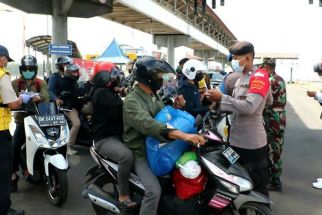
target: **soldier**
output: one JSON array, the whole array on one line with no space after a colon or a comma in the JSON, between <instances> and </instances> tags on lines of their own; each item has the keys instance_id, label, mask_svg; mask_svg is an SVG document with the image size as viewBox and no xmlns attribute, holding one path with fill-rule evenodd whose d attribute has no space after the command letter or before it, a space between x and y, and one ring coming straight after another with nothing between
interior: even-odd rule
<instances>
[{"instance_id":1,"label":"soldier","mask_svg":"<svg viewBox=\"0 0 322 215\"><path fill-rule=\"evenodd\" d=\"M282 170L282 165L283 163L281 157L284 141L284 136L286 124L286 114L285 110L286 100L286 88L285 81L275 72L276 60L273 58L264 58L262 63L261 68L265 69L268 73L273 97L273 104L264 108L263 114L267 136L267 140L269 148L270 170L270 174L271 180L269 186L269 190L274 191L282 191L282 184L280 178Z\"/></svg>"},{"instance_id":2,"label":"soldier","mask_svg":"<svg viewBox=\"0 0 322 215\"><path fill-rule=\"evenodd\" d=\"M253 63L255 53L253 45L249 42L245 41L239 41L229 48L229 52L233 55L231 65L234 72L242 73L241 77L236 83L232 96L222 94L219 90L213 89L206 92L205 95L214 101L218 102L222 111L229 111L233 113L231 122L230 135L230 144L240 156L240 161L249 173L254 183L254 190L262 193L268 197L269 169L267 147L267 139L265 129L263 123L263 118L262 113L266 103L271 104L273 99L270 90L270 86L268 74L265 70L256 68Z\"/></svg>"}]
</instances>

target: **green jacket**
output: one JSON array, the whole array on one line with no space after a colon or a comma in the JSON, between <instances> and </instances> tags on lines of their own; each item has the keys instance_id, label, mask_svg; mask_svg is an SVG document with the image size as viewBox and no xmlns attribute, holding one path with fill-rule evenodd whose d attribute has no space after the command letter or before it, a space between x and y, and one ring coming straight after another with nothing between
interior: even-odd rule
<instances>
[{"instance_id":1,"label":"green jacket","mask_svg":"<svg viewBox=\"0 0 322 215\"><path fill-rule=\"evenodd\" d=\"M152 136L157 139L161 141L166 141L166 139L161 135L165 133L170 129L167 129L166 125L162 125L154 119L155 115L164 107L164 105L161 100L154 96L146 94L145 92L136 86L126 97L124 102L123 111L123 117L124 131L123 138L124 142L133 152L135 156L135 159L146 159L146 146L145 142L146 136Z\"/></svg>"}]
</instances>

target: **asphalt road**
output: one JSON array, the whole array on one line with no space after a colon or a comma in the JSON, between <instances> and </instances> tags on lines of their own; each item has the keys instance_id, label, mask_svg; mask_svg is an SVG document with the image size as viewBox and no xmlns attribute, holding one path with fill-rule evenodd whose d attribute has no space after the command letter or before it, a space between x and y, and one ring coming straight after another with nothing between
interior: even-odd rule
<instances>
[{"instance_id":1,"label":"asphalt road","mask_svg":"<svg viewBox=\"0 0 322 215\"><path fill-rule=\"evenodd\" d=\"M272 209L274 215L322 215L322 190L312 188L312 183L317 178L322 176L322 120L319 119L322 108L316 101L306 96L304 86L294 85L288 85L287 90L288 95L287 114L287 128L285 138L285 144L283 153L284 165L284 171L282 176L283 186L283 191L279 193L274 192L270 194L273 202ZM51 205L47 199L46 189L46 185L33 185L20 179L19 184L19 189L17 193L12 194L13 207L25 210L27 215L68 215L72 214L83 215L94 215L88 200L84 200L81 195L82 189L86 186L83 184L85 171L94 164L90 157L86 148L79 148L79 154L71 156L69 160L72 167L68 170L69 190L68 198L65 204L60 208Z\"/></svg>"}]
</instances>

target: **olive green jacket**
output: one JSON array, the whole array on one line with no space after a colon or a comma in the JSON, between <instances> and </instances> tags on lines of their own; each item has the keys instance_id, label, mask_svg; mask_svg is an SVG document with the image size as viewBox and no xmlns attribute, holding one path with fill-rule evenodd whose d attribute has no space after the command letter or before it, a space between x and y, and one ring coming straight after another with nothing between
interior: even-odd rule
<instances>
[{"instance_id":1,"label":"olive green jacket","mask_svg":"<svg viewBox=\"0 0 322 215\"><path fill-rule=\"evenodd\" d=\"M166 126L161 124L154 119L155 115L165 106L159 98L154 95L149 95L135 85L133 91L126 96L123 106L123 115L124 133L123 138L124 142L133 152L135 156L135 159L146 159L146 146L145 142L146 136L152 136L157 139L161 141L166 141L162 134L164 134L169 130Z\"/></svg>"}]
</instances>

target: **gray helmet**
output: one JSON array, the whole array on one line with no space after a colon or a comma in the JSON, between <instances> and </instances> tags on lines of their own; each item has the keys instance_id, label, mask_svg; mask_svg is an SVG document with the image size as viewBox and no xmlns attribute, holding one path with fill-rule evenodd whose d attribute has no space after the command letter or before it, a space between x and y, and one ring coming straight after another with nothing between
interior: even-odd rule
<instances>
[{"instance_id":1,"label":"gray helmet","mask_svg":"<svg viewBox=\"0 0 322 215\"><path fill-rule=\"evenodd\" d=\"M73 63L73 59L67 56L62 56L64 57L58 57L55 61L56 69L63 72L64 66L64 65L71 64Z\"/></svg>"}]
</instances>

